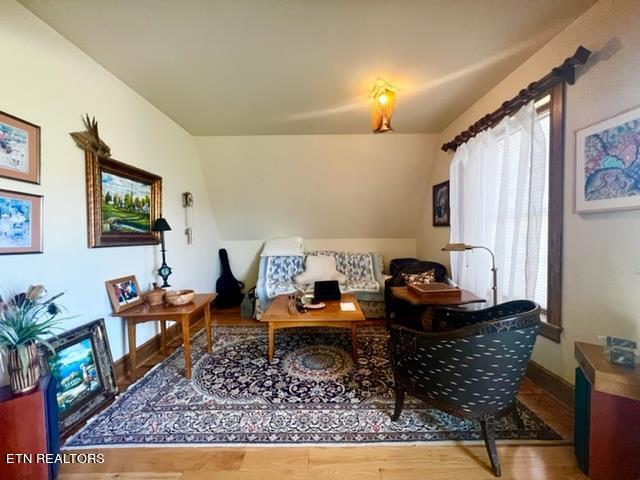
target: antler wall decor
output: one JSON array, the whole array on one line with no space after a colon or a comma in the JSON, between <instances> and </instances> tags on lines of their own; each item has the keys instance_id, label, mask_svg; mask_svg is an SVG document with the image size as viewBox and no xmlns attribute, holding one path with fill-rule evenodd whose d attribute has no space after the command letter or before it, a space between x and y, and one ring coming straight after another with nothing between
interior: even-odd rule
<instances>
[{"instance_id":1,"label":"antler wall decor","mask_svg":"<svg viewBox=\"0 0 640 480\"><path fill-rule=\"evenodd\" d=\"M99 138L98 128L98 124L94 117L90 119L88 114L82 119L87 130L79 132L71 132L70 135L79 147L84 150L94 153L99 156L105 158L110 158L111 153L110 148L106 143Z\"/></svg>"}]
</instances>

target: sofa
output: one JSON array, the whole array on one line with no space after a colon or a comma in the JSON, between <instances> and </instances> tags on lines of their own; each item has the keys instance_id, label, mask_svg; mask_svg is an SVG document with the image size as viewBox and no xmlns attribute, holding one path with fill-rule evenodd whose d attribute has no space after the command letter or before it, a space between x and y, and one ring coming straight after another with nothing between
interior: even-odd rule
<instances>
[{"instance_id":1,"label":"sofa","mask_svg":"<svg viewBox=\"0 0 640 480\"><path fill-rule=\"evenodd\" d=\"M307 292L313 292L313 284L305 285L298 284L294 281L294 277L304 272L305 260L308 255L329 255L334 257L337 270L346 276L346 280L340 287L342 293L354 293L358 299L366 318L385 318L384 293L385 276L383 274L383 259L381 255L375 252L361 253L322 250L306 252L302 255L286 255L264 256L260 258L258 279L256 287L256 317L260 319L261 315L278 295L294 293L297 289Z\"/></svg>"}]
</instances>

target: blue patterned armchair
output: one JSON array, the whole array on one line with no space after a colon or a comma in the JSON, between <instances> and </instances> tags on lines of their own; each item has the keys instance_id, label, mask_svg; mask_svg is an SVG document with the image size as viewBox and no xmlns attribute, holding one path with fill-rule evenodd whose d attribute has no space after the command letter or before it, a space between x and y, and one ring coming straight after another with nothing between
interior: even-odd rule
<instances>
[{"instance_id":1,"label":"blue patterned armchair","mask_svg":"<svg viewBox=\"0 0 640 480\"><path fill-rule=\"evenodd\" d=\"M536 340L540 325L540 307L532 301L513 301L482 310L468 311L442 309L435 314L441 322L454 329L438 333L423 332L396 325L392 326L389 347L395 382L395 408L392 419L397 421L403 407L405 392L413 395L439 409L455 415L479 421L494 475L500 476L501 472L495 441L493 425L495 418L507 414L514 414L518 424L522 429L522 421L516 410L516 397Z\"/></svg>"}]
</instances>

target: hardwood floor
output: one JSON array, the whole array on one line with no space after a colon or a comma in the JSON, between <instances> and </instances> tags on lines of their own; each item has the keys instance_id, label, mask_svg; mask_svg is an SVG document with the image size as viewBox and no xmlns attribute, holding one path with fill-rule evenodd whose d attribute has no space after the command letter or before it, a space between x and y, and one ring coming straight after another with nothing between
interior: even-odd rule
<instances>
[{"instance_id":1,"label":"hardwood floor","mask_svg":"<svg viewBox=\"0 0 640 480\"><path fill-rule=\"evenodd\" d=\"M309 448L126 448L82 451L104 454L104 464L75 464L63 465L58 480L225 480L229 479L258 480L372 479L377 480L457 479L472 480L493 479L485 449L482 445L461 445L441 446L422 445L416 446L313 447ZM502 479L552 480L587 479L578 469L571 444L563 445L502 445L498 447L502 466ZM567 440L572 436L572 412L552 398L526 378L520 394L521 400ZM252 321L240 319L237 311L214 312L214 324L256 324ZM148 369L163 358L159 354L145 361L144 369Z\"/></svg>"}]
</instances>

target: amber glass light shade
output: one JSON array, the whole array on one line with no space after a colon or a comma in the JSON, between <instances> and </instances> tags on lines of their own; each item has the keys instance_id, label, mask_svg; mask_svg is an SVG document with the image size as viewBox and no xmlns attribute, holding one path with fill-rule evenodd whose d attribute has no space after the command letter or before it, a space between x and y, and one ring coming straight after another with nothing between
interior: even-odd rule
<instances>
[{"instance_id":1,"label":"amber glass light shade","mask_svg":"<svg viewBox=\"0 0 640 480\"><path fill-rule=\"evenodd\" d=\"M379 82L374 89L372 93L371 123L372 129L374 133L382 133L394 130L391 126L391 119L395 108L396 100L396 95L395 93L386 82Z\"/></svg>"}]
</instances>

